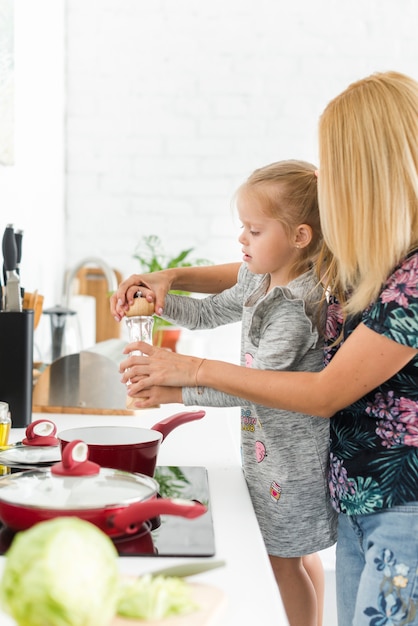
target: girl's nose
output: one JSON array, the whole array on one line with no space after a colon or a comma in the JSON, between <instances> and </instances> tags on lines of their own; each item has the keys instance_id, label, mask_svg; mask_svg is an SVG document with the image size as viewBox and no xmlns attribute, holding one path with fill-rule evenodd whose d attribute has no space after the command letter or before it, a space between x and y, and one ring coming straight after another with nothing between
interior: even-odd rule
<instances>
[{"instance_id":1,"label":"girl's nose","mask_svg":"<svg viewBox=\"0 0 418 626\"><path fill-rule=\"evenodd\" d=\"M239 243L244 244L245 244L247 240L244 231L241 231L241 232L238 238Z\"/></svg>"}]
</instances>

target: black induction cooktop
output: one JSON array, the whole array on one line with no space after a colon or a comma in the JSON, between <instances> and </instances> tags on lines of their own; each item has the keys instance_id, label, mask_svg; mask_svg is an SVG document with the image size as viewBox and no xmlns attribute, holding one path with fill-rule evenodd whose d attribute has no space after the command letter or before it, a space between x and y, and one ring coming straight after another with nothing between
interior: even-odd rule
<instances>
[{"instance_id":1,"label":"black induction cooktop","mask_svg":"<svg viewBox=\"0 0 418 626\"><path fill-rule=\"evenodd\" d=\"M159 497L180 498L199 501L208 508L207 512L198 518L192 519L170 515L162 515L145 523L137 535L112 540L120 556L210 557L215 555L215 545L213 523L210 505L208 478L206 468L198 466L157 466L154 477L159 484ZM13 539L15 533L0 522L0 554L5 554Z\"/></svg>"}]
</instances>

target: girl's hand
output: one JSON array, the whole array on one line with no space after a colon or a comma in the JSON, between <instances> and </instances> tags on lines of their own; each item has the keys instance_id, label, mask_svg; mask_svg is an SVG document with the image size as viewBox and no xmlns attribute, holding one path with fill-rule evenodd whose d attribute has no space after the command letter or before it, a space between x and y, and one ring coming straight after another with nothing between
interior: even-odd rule
<instances>
[{"instance_id":1,"label":"girl's hand","mask_svg":"<svg viewBox=\"0 0 418 626\"><path fill-rule=\"evenodd\" d=\"M141 292L141 296L146 298L148 302L155 302L155 313L160 316L163 311L165 301L165 297L171 286L171 282L172 274L163 270L162 271L145 274L134 274L119 284L117 291L110 297L110 311L116 321L120 321L125 316L126 312L133 303L136 292Z\"/></svg>"},{"instance_id":2,"label":"girl's hand","mask_svg":"<svg viewBox=\"0 0 418 626\"><path fill-rule=\"evenodd\" d=\"M131 385L129 385L132 394L136 396L138 392L148 389L154 386L164 386L174 387L195 386L196 370L203 359L191 356L186 356L161 348L156 347L144 342L134 342L125 346L124 353L128 354L138 350L146 356L130 355L120 363L119 370L122 374L122 382L126 384L130 381Z\"/></svg>"},{"instance_id":3,"label":"girl's hand","mask_svg":"<svg viewBox=\"0 0 418 626\"><path fill-rule=\"evenodd\" d=\"M161 387L156 386L146 389L135 394L130 385L128 388L128 395L135 399L134 407L139 408L151 408L158 405L167 404L183 403L182 398L182 387Z\"/></svg>"}]
</instances>

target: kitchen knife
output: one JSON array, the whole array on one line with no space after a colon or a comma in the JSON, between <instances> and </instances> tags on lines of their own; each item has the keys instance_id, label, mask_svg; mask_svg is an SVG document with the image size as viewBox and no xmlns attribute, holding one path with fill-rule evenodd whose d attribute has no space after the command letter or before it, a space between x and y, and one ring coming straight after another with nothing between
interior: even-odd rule
<instances>
[{"instance_id":1,"label":"kitchen knife","mask_svg":"<svg viewBox=\"0 0 418 626\"><path fill-rule=\"evenodd\" d=\"M19 229L15 231L15 238L17 251L16 272L18 275L20 281L20 267L22 255L22 248L23 230ZM20 295L23 308L23 301L25 293L24 289L20 284Z\"/></svg>"},{"instance_id":2,"label":"kitchen knife","mask_svg":"<svg viewBox=\"0 0 418 626\"><path fill-rule=\"evenodd\" d=\"M148 574L153 578L158 576L171 577L180 577L182 578L195 575L221 567L225 566L225 561L221 560L209 561L189 562L178 565L171 566L152 571L141 575L142 576Z\"/></svg>"},{"instance_id":3,"label":"kitchen knife","mask_svg":"<svg viewBox=\"0 0 418 626\"><path fill-rule=\"evenodd\" d=\"M17 256L16 261L16 268L15 268L18 275L20 275L20 266L22 255L22 245L23 231L19 229L14 231L16 244L16 252Z\"/></svg>"},{"instance_id":4,"label":"kitchen knife","mask_svg":"<svg viewBox=\"0 0 418 626\"><path fill-rule=\"evenodd\" d=\"M4 269L6 273L5 300L5 304L4 307L5 311L22 311L22 306L20 290L20 282L19 277L16 271L17 259L17 249L14 229L12 224L8 224L4 232L2 245L4 264Z\"/></svg>"}]
</instances>

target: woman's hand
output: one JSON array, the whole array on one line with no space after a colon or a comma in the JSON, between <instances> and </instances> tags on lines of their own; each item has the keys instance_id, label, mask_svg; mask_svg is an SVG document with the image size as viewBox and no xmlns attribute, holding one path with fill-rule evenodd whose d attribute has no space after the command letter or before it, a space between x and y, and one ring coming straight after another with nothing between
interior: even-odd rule
<instances>
[{"instance_id":1,"label":"woman's hand","mask_svg":"<svg viewBox=\"0 0 418 626\"><path fill-rule=\"evenodd\" d=\"M171 268L150 273L142 274L134 274L119 284L118 290L110 297L110 306L111 314L119 322L133 303L134 297L138 291L150 302L155 302L155 313L160 316L163 312L166 296L169 290L174 289L186 291L206 293L218 293L234 285L237 280L240 263L232 263L212 266L204 266Z\"/></svg>"},{"instance_id":2,"label":"woman's hand","mask_svg":"<svg viewBox=\"0 0 418 626\"><path fill-rule=\"evenodd\" d=\"M202 359L197 357L181 355L175 352L153 346L144 342L132 342L125 347L124 353L128 354L138 350L146 356L132 354L120 363L119 369L122 374L122 382L129 385L130 395L136 396L140 392L155 386L174 387L195 386L197 369Z\"/></svg>"},{"instance_id":3,"label":"woman's hand","mask_svg":"<svg viewBox=\"0 0 418 626\"><path fill-rule=\"evenodd\" d=\"M173 275L170 271L163 270L161 271L145 274L134 274L120 283L116 292L110 297L110 311L116 321L119 321L125 316L126 312L133 303L135 295L140 291L142 297L146 297L147 301L155 303L155 311L157 315L161 315L163 311L165 300L165 296L170 289Z\"/></svg>"}]
</instances>

